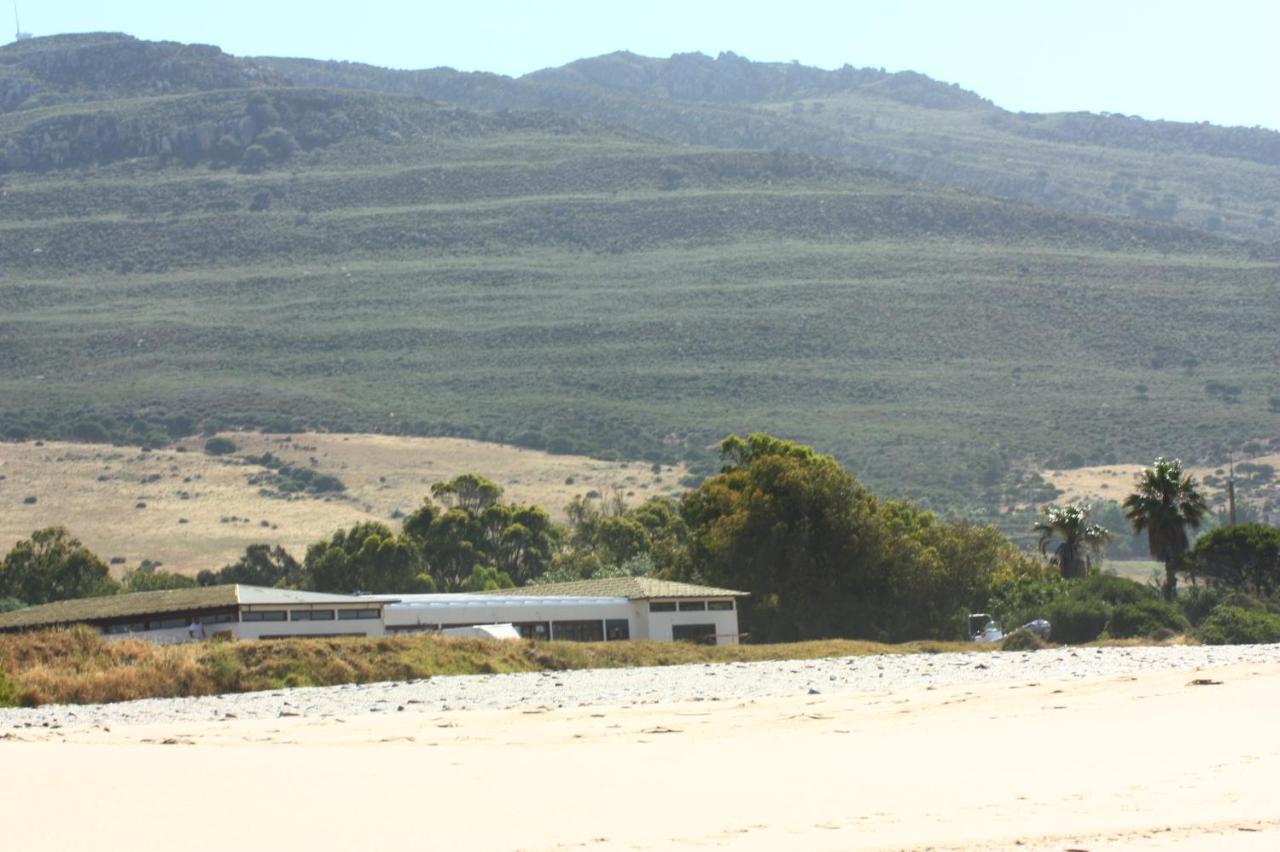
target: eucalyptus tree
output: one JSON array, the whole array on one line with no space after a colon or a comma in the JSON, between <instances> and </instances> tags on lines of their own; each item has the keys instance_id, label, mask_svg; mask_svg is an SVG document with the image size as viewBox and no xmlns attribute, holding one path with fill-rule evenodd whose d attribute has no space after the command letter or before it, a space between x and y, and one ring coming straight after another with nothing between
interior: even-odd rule
<instances>
[{"instance_id":1,"label":"eucalyptus tree","mask_svg":"<svg viewBox=\"0 0 1280 852\"><path fill-rule=\"evenodd\" d=\"M1089 523L1091 506L1077 503L1061 507L1051 505L1045 508L1043 517L1033 525L1033 531L1039 533L1039 551L1057 564L1064 579L1081 578L1087 576L1095 558L1100 558L1104 547L1111 538L1110 532L1100 525Z\"/></svg>"},{"instance_id":2,"label":"eucalyptus tree","mask_svg":"<svg viewBox=\"0 0 1280 852\"><path fill-rule=\"evenodd\" d=\"M1178 565L1189 546L1189 530L1199 529L1209 513L1205 498L1195 478L1183 470L1181 462L1160 457L1138 477L1135 491L1126 498L1122 505L1135 534L1147 531L1150 555L1164 563L1166 574L1163 594L1171 601L1176 594Z\"/></svg>"}]
</instances>

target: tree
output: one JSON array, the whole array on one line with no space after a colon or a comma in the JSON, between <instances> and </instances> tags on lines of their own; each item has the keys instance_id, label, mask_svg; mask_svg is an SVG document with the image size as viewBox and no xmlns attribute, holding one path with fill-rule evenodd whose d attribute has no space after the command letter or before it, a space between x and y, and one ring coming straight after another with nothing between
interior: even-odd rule
<instances>
[{"instance_id":1,"label":"tree","mask_svg":"<svg viewBox=\"0 0 1280 852\"><path fill-rule=\"evenodd\" d=\"M303 566L283 547L264 544L255 544L247 547L245 553L234 563L228 564L216 572L206 570L198 573L197 580L199 585L241 584L266 587L289 588L299 588L306 582Z\"/></svg>"},{"instance_id":2,"label":"tree","mask_svg":"<svg viewBox=\"0 0 1280 852\"><path fill-rule=\"evenodd\" d=\"M70 599L115 594L120 588L110 576L108 566L61 527L49 527L33 533L30 539L19 541L0 564L0 598L14 598L31 605L35 605Z\"/></svg>"},{"instance_id":3,"label":"tree","mask_svg":"<svg viewBox=\"0 0 1280 852\"><path fill-rule=\"evenodd\" d=\"M1262 597L1269 597L1280 588L1280 528L1256 523L1248 523L1216 529L1199 539L1189 555L1189 561L1194 567L1197 574L1239 590Z\"/></svg>"},{"instance_id":4,"label":"tree","mask_svg":"<svg viewBox=\"0 0 1280 852\"><path fill-rule=\"evenodd\" d=\"M304 562L308 587L317 591L340 593L366 592L379 593L433 591L434 584L423 576L421 555L414 542L406 536L393 533L386 525L376 522L365 522L354 525L349 531L336 531L330 539L309 546Z\"/></svg>"},{"instance_id":5,"label":"tree","mask_svg":"<svg viewBox=\"0 0 1280 852\"><path fill-rule=\"evenodd\" d=\"M449 506L471 512L478 512L496 503L502 495L502 488L485 477L470 473L464 473L447 482L436 483L431 486L432 496Z\"/></svg>"},{"instance_id":6,"label":"tree","mask_svg":"<svg viewBox=\"0 0 1280 852\"><path fill-rule=\"evenodd\" d=\"M1123 503L1125 514L1135 533L1147 531L1150 555L1164 563L1166 573L1164 596L1173 601L1176 593L1179 562L1189 547L1188 530L1198 530L1210 511L1194 477L1184 472L1180 461L1160 457L1138 477L1136 491L1128 496Z\"/></svg>"},{"instance_id":7,"label":"tree","mask_svg":"<svg viewBox=\"0 0 1280 852\"><path fill-rule=\"evenodd\" d=\"M1047 506L1044 511L1044 517L1033 525L1033 531L1039 533L1039 550L1057 564L1063 577L1068 579L1086 577L1093 565L1093 559L1100 556L1105 545L1112 536L1103 526L1089 523L1091 507L1085 504L1071 504L1064 507ZM1049 549L1054 540L1059 540L1050 557Z\"/></svg>"},{"instance_id":8,"label":"tree","mask_svg":"<svg viewBox=\"0 0 1280 852\"><path fill-rule=\"evenodd\" d=\"M724 470L684 496L680 509L689 530L692 579L750 592L743 614L755 639L781 641L847 635L868 625L856 616L861 604L878 596L880 588L877 501L831 457L817 454L810 448L758 433L745 440L733 435L721 443Z\"/></svg>"}]
</instances>

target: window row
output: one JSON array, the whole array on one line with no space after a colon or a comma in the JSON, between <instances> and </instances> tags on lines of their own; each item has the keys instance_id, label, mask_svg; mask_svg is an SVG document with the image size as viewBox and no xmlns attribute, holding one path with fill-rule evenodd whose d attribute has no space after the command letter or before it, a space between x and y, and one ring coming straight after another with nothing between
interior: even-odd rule
<instances>
[{"instance_id":1,"label":"window row","mask_svg":"<svg viewBox=\"0 0 1280 852\"><path fill-rule=\"evenodd\" d=\"M726 611L734 611L734 600L713 600L709 601L697 600L667 601L652 601L649 605L649 612Z\"/></svg>"}]
</instances>

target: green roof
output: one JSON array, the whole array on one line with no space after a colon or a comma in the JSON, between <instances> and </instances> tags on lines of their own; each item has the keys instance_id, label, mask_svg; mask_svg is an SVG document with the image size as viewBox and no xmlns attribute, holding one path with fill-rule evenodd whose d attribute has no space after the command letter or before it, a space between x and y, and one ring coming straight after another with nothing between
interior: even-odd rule
<instances>
[{"instance_id":1,"label":"green roof","mask_svg":"<svg viewBox=\"0 0 1280 852\"><path fill-rule=\"evenodd\" d=\"M230 584L196 588L142 592L62 601L0 614L0 630L52 626L178 612L186 612L242 605L273 605L277 606L358 603L383 604L397 599L384 597L362 597Z\"/></svg>"},{"instance_id":2,"label":"green roof","mask_svg":"<svg viewBox=\"0 0 1280 852\"><path fill-rule=\"evenodd\" d=\"M616 577L524 586L517 589L503 589L488 591L481 594L506 595L610 597L623 597L633 600L677 598L740 597L750 593L740 591L658 579L649 577Z\"/></svg>"},{"instance_id":3,"label":"green roof","mask_svg":"<svg viewBox=\"0 0 1280 852\"><path fill-rule=\"evenodd\" d=\"M219 608L238 604L237 585L223 585L197 588L154 591L60 601L0 614L0 630L71 624L142 615Z\"/></svg>"}]
</instances>

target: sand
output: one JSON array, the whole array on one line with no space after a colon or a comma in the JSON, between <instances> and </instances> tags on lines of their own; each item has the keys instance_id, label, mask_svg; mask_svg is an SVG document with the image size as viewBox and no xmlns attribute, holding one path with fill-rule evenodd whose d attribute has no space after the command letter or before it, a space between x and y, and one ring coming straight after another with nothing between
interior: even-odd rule
<instances>
[{"instance_id":1,"label":"sand","mask_svg":"<svg viewBox=\"0 0 1280 852\"><path fill-rule=\"evenodd\" d=\"M1210 652L1204 649L1120 649L1092 652L863 658L856 664L889 670L888 686L873 688L861 677L825 688L796 688L827 670L793 663L649 670L635 676L675 682L672 699L639 704L599 692L598 673L557 673L558 686L497 678L455 678L345 690L389 700L330 705L321 690L150 704L151 712L128 720L125 706L0 712L0 819L7 849L154 849L231 844L264 849L805 849L1280 849L1280 742L1272 731L1280 696L1280 647ZM438 689L443 702L486 687L505 696L443 711L438 703L392 704L412 689ZM967 657L964 669L948 660L942 676L916 677L945 657ZM692 701L682 685L696 677L708 685ZM243 718L213 717L214 707L245 709ZM772 674L801 673L775 689Z\"/></svg>"}]
</instances>

